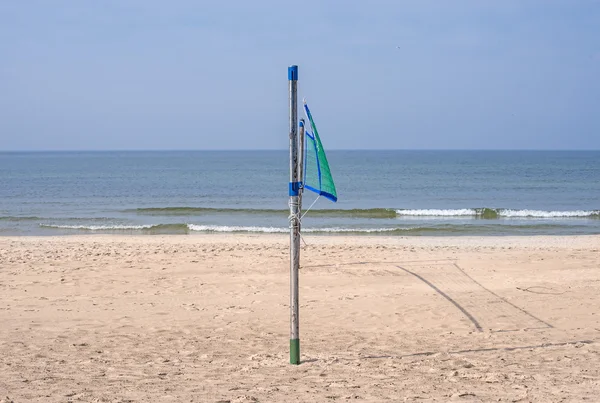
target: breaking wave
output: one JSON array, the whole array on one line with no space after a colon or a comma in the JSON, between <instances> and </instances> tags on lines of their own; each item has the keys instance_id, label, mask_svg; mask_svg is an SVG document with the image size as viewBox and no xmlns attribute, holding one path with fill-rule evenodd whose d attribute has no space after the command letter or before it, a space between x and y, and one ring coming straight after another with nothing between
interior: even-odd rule
<instances>
[{"instance_id":1,"label":"breaking wave","mask_svg":"<svg viewBox=\"0 0 600 403\"><path fill-rule=\"evenodd\" d=\"M183 233L194 232L217 233L289 233L289 228L283 227L240 226L212 225L182 224L133 225L68 225L40 224L40 227L56 229L105 232L134 231L164 233ZM371 233L389 233L414 230L423 228L349 228L334 227L330 228L303 228L302 233L342 233L357 234L362 233L366 234Z\"/></svg>"},{"instance_id":2,"label":"breaking wave","mask_svg":"<svg viewBox=\"0 0 600 403\"><path fill-rule=\"evenodd\" d=\"M201 232L247 232L270 233L289 233L289 228L273 227L243 226L226 226L204 225L200 225L188 224L189 230ZM303 228L302 233L374 233L391 232L409 230L414 228L337 228Z\"/></svg>"},{"instance_id":3,"label":"breaking wave","mask_svg":"<svg viewBox=\"0 0 600 403\"><path fill-rule=\"evenodd\" d=\"M537 233L547 233L562 227L557 224L495 225L491 224L473 225L438 224L429 226L419 226L369 227L342 227L302 228L304 234L327 235L390 235L394 236L411 235L448 235L479 234L483 235L502 234ZM58 230L104 233L133 233L153 235L158 234L229 233L284 234L290 233L288 227L243 226L184 224L129 225L66 225L40 224L41 227ZM579 226L573 228L576 234Z\"/></svg>"},{"instance_id":4,"label":"breaking wave","mask_svg":"<svg viewBox=\"0 0 600 403\"><path fill-rule=\"evenodd\" d=\"M333 217L387 219L407 217L470 217L483 219L516 218L600 218L600 210L547 211L543 210L523 209L489 208L438 209L401 209L381 208L359 209L314 209L308 214L312 217ZM163 216L201 216L238 214L243 215L265 215L270 216L274 215L285 216L289 215L289 210L283 209L221 208L187 207L157 207L155 208L143 208L124 210L124 212L133 213L140 215Z\"/></svg>"},{"instance_id":5,"label":"breaking wave","mask_svg":"<svg viewBox=\"0 0 600 403\"><path fill-rule=\"evenodd\" d=\"M473 208L471 209L409 209L396 211L399 217L470 217L486 219L507 218L600 218L600 210L585 210L563 211L551 211L523 209L524 210L514 209Z\"/></svg>"},{"instance_id":6,"label":"breaking wave","mask_svg":"<svg viewBox=\"0 0 600 403\"><path fill-rule=\"evenodd\" d=\"M249 214L256 215L276 215L285 216L289 215L289 209L260 209L238 208L215 208L193 207L157 207L155 208L143 208L124 210L124 212L133 213L140 215L165 216L197 216L223 214L240 214L245 215ZM369 218L395 218L397 214L394 209L378 208L373 208L369 209L313 209L309 212L311 216L319 216Z\"/></svg>"},{"instance_id":7,"label":"breaking wave","mask_svg":"<svg viewBox=\"0 0 600 403\"><path fill-rule=\"evenodd\" d=\"M189 230L188 224L167 224L145 225L69 225L47 224L40 224L40 227L44 228L68 230L77 230L89 232L111 232L134 231L140 231L144 233L155 234L187 234Z\"/></svg>"}]
</instances>

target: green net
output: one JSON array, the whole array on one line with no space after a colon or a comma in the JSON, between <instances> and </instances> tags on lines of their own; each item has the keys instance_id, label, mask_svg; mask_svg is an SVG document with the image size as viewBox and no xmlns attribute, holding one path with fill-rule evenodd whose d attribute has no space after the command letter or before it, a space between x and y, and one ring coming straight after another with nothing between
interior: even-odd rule
<instances>
[{"instance_id":1,"label":"green net","mask_svg":"<svg viewBox=\"0 0 600 403\"><path fill-rule=\"evenodd\" d=\"M306 130L305 134L306 142L304 170L304 188L312 191L334 202L337 202L337 194L335 184L333 180L327 158L319 136L318 131L306 102L304 102L304 109L312 131Z\"/></svg>"}]
</instances>

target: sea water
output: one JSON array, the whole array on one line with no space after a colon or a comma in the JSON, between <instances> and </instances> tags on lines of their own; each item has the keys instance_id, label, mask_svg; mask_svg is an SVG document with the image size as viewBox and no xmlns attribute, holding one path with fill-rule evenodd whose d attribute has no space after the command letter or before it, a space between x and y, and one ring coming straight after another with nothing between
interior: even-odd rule
<instances>
[{"instance_id":1,"label":"sea water","mask_svg":"<svg viewBox=\"0 0 600 403\"><path fill-rule=\"evenodd\" d=\"M177 234L224 232L267 233L288 232L288 209L289 153L282 151L177 151L133 152L0 152L0 235L43 235L100 233ZM339 198L336 204L321 197L303 219L303 232L317 234L450 235L505 235L600 234L600 151L327 151ZM313 202L317 195L307 191L304 195L304 208Z\"/></svg>"}]
</instances>

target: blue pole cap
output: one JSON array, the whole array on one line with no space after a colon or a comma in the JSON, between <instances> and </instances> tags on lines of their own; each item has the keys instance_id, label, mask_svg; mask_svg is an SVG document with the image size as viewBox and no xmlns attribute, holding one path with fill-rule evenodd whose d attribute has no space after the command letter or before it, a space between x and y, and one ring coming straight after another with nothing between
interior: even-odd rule
<instances>
[{"instance_id":1,"label":"blue pole cap","mask_svg":"<svg viewBox=\"0 0 600 403\"><path fill-rule=\"evenodd\" d=\"M289 67L288 68L288 80L298 80L298 67L297 65L293 65Z\"/></svg>"},{"instance_id":2,"label":"blue pole cap","mask_svg":"<svg viewBox=\"0 0 600 403\"><path fill-rule=\"evenodd\" d=\"M299 127L304 127L304 119L301 119L299 122Z\"/></svg>"}]
</instances>

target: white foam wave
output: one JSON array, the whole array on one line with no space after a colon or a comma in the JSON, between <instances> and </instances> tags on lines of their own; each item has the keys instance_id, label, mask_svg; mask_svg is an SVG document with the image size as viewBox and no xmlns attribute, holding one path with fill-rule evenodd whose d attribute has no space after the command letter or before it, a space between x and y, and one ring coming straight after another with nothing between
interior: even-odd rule
<instances>
[{"instance_id":1,"label":"white foam wave","mask_svg":"<svg viewBox=\"0 0 600 403\"><path fill-rule=\"evenodd\" d=\"M580 218L600 216L600 210L585 210L563 211L551 211L524 209L523 210L513 209L504 209L480 208L478 209L418 209L396 210L397 215L401 217L470 217L485 217L488 215L504 218L574 218L578 217Z\"/></svg>"},{"instance_id":2,"label":"white foam wave","mask_svg":"<svg viewBox=\"0 0 600 403\"><path fill-rule=\"evenodd\" d=\"M95 231L110 230L135 230L146 229L154 227L153 225L62 225L44 224L40 224L40 227L60 229L74 229Z\"/></svg>"},{"instance_id":3,"label":"white foam wave","mask_svg":"<svg viewBox=\"0 0 600 403\"><path fill-rule=\"evenodd\" d=\"M227 226L205 225L188 224L188 228L193 231L204 232L246 232L269 233L288 233L290 228L272 227L240 226ZM390 232L404 229L409 230L409 228L303 228L301 232L308 233L367 233Z\"/></svg>"},{"instance_id":4,"label":"white foam wave","mask_svg":"<svg viewBox=\"0 0 600 403\"><path fill-rule=\"evenodd\" d=\"M554 211L532 210L521 210L503 209L498 211L499 216L504 217L521 217L544 218L552 218L585 217L589 217L600 214L600 211L587 211L583 210L569 211Z\"/></svg>"},{"instance_id":5,"label":"white foam wave","mask_svg":"<svg viewBox=\"0 0 600 403\"><path fill-rule=\"evenodd\" d=\"M409 230L413 228L351 228L323 228L321 229L317 228L309 229L302 229L302 232L306 232L321 233L321 232L328 233L368 233L391 232L401 230Z\"/></svg>"},{"instance_id":6,"label":"white foam wave","mask_svg":"<svg viewBox=\"0 0 600 403\"><path fill-rule=\"evenodd\" d=\"M289 232L288 228L269 227L247 226L226 226L208 225L204 225L188 224L188 228L192 231L205 232L249 232L272 233L282 233Z\"/></svg>"},{"instance_id":7,"label":"white foam wave","mask_svg":"<svg viewBox=\"0 0 600 403\"><path fill-rule=\"evenodd\" d=\"M290 228L278 227L240 226L199 225L193 224L187 224L188 230L198 232L215 232L230 233L237 232L260 233L288 233ZM67 229L97 231L124 230L137 230L148 229L158 227L157 225L64 225L40 224L41 227L60 229ZM367 233L390 232L404 229L402 228L339 228L304 228L301 232L310 233Z\"/></svg>"},{"instance_id":8,"label":"white foam wave","mask_svg":"<svg viewBox=\"0 0 600 403\"><path fill-rule=\"evenodd\" d=\"M460 216L477 216L477 209L409 209L407 210L396 210L396 213L400 216L445 216L449 217Z\"/></svg>"}]
</instances>

